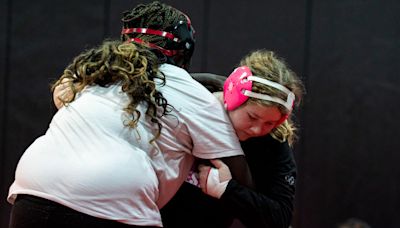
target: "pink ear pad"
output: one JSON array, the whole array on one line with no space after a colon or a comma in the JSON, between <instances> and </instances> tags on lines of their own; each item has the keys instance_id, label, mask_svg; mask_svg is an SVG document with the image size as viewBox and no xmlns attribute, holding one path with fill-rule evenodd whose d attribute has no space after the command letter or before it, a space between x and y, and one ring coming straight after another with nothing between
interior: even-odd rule
<instances>
[{"instance_id":1,"label":"pink ear pad","mask_svg":"<svg viewBox=\"0 0 400 228\"><path fill-rule=\"evenodd\" d=\"M276 127L283 123L289 116L289 114L283 114L282 116L275 125L275 127Z\"/></svg>"},{"instance_id":2,"label":"pink ear pad","mask_svg":"<svg viewBox=\"0 0 400 228\"><path fill-rule=\"evenodd\" d=\"M246 102L249 97L244 95L242 91L247 90L252 91L252 81L247 80L247 77L251 76L252 74L250 70L247 66L242 66L235 69L226 80L224 84L223 92L224 96L224 103L227 110L229 111L233 110L237 108L241 105Z\"/></svg>"},{"instance_id":3,"label":"pink ear pad","mask_svg":"<svg viewBox=\"0 0 400 228\"><path fill-rule=\"evenodd\" d=\"M291 113L283 114L279 121L275 124L275 127L279 126L281 124L287 119L288 119L290 114L292 113L290 112ZM294 101L293 100L292 108L293 110L294 105Z\"/></svg>"}]
</instances>

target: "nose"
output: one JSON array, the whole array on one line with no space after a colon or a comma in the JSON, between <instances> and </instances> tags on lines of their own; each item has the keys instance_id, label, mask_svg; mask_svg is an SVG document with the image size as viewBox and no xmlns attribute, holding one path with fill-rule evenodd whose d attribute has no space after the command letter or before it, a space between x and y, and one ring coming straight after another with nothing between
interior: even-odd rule
<instances>
[{"instance_id":1,"label":"nose","mask_svg":"<svg viewBox=\"0 0 400 228\"><path fill-rule=\"evenodd\" d=\"M253 137L262 136L268 134L272 129L272 127L267 126L260 124L261 125L256 125L252 126L249 130L249 132Z\"/></svg>"},{"instance_id":2,"label":"nose","mask_svg":"<svg viewBox=\"0 0 400 228\"><path fill-rule=\"evenodd\" d=\"M255 125L257 126L252 126L250 129L250 133L254 136L260 135L262 133L263 129L263 127L259 125Z\"/></svg>"}]
</instances>

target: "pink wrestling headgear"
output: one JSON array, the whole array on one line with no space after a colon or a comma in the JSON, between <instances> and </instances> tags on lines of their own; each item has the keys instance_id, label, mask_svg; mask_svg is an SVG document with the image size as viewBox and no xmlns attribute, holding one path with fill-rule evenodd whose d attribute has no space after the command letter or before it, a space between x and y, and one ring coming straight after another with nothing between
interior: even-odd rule
<instances>
[{"instance_id":1,"label":"pink wrestling headgear","mask_svg":"<svg viewBox=\"0 0 400 228\"><path fill-rule=\"evenodd\" d=\"M228 111L234 110L244 103L251 97L255 98L269 101L283 105L289 112L289 114L284 114L281 118L276 125L277 126L284 122L288 117L293 108L295 97L294 93L287 88L278 83L262 78L258 76L253 76L251 70L246 66L242 66L237 68L236 68L226 80L224 84L224 90L223 88L224 98L224 105ZM280 98L258 93L252 92L252 82L255 81L269 86L279 90L287 94L286 102Z\"/></svg>"}]
</instances>

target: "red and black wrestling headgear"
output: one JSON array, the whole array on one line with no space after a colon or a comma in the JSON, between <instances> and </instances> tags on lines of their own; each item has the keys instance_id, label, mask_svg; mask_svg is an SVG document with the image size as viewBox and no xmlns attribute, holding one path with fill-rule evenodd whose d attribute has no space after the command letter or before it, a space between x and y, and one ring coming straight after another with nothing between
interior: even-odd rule
<instances>
[{"instance_id":1,"label":"red and black wrestling headgear","mask_svg":"<svg viewBox=\"0 0 400 228\"><path fill-rule=\"evenodd\" d=\"M186 14L182 13L185 17L187 21L180 20L175 24L170 26L163 30L159 30L150 28L136 27L130 27L124 23L124 27L121 33L122 35L127 34L129 38L125 41L130 42L134 42L149 46L149 47L159 51L172 63L182 65L183 68L187 68L189 66L192 55L193 55L195 43L194 35L195 31L191 24L190 18ZM158 36L166 38L166 44L164 48L158 45L136 37L135 38L136 34L144 34ZM176 63L176 58L179 58L180 63Z\"/></svg>"}]
</instances>

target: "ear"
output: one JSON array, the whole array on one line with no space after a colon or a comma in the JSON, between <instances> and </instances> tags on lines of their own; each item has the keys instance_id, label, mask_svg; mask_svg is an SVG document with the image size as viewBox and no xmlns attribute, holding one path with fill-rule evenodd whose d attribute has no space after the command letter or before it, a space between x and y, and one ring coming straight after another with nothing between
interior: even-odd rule
<instances>
[{"instance_id":1,"label":"ear","mask_svg":"<svg viewBox=\"0 0 400 228\"><path fill-rule=\"evenodd\" d=\"M290 114L283 114L280 119L276 124L274 128L278 127L280 125L286 120L288 119L289 115Z\"/></svg>"},{"instance_id":2,"label":"ear","mask_svg":"<svg viewBox=\"0 0 400 228\"><path fill-rule=\"evenodd\" d=\"M251 76L252 74L250 70L247 66L243 66L236 68L226 80L224 84L223 95L224 93L224 104L227 110L229 111L233 110L237 108L248 100L250 98L247 96L242 92L246 90L251 91L252 89L252 81L248 80L247 81L247 77Z\"/></svg>"},{"instance_id":3,"label":"ear","mask_svg":"<svg viewBox=\"0 0 400 228\"><path fill-rule=\"evenodd\" d=\"M292 106L292 108L290 112L282 115L280 120L279 120L275 126L276 127L277 127L281 124L286 120L288 119L294 107L295 103L295 101L293 101Z\"/></svg>"}]
</instances>

